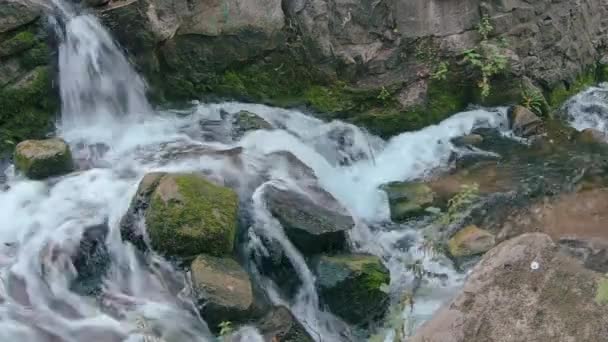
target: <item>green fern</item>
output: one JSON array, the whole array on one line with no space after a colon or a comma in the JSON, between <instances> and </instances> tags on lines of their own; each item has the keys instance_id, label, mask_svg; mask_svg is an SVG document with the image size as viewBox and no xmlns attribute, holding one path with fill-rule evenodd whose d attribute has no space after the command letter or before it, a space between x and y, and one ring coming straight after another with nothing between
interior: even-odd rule
<instances>
[{"instance_id":1,"label":"green fern","mask_svg":"<svg viewBox=\"0 0 608 342\"><path fill-rule=\"evenodd\" d=\"M439 222L444 225L448 225L456 221L462 217L462 213L474 203L479 199L479 188L478 184L474 183L466 186L466 184L461 186L461 191L451 198L448 202L448 207L446 212L439 218Z\"/></svg>"},{"instance_id":2,"label":"green fern","mask_svg":"<svg viewBox=\"0 0 608 342\"><path fill-rule=\"evenodd\" d=\"M535 89L528 88L524 87L521 92L521 105L526 108L538 115L543 115L543 106L544 98L541 92Z\"/></svg>"}]
</instances>

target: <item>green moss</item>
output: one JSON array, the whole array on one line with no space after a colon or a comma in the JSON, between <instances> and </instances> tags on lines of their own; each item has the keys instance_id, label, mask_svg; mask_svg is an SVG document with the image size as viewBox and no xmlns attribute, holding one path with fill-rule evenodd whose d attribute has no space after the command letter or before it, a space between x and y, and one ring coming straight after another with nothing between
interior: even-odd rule
<instances>
[{"instance_id":1,"label":"green moss","mask_svg":"<svg viewBox=\"0 0 608 342\"><path fill-rule=\"evenodd\" d=\"M232 252L236 232L238 199L236 195L231 189L215 185L197 175L181 174L183 175L166 175L161 180L151 199L150 206L146 216L146 221L153 248L160 252L173 256L186 257L201 254L220 256L228 254Z\"/></svg>"},{"instance_id":2,"label":"green moss","mask_svg":"<svg viewBox=\"0 0 608 342\"><path fill-rule=\"evenodd\" d=\"M24 31L17 34L13 37L4 42L0 43L0 57L4 57L16 54L26 50L34 46L37 42L36 38L34 34L28 31Z\"/></svg>"},{"instance_id":3,"label":"green moss","mask_svg":"<svg viewBox=\"0 0 608 342\"><path fill-rule=\"evenodd\" d=\"M22 67L26 69L32 69L38 66L48 65L49 61L50 52L46 42L40 42L32 48L28 50L20 57L19 61Z\"/></svg>"},{"instance_id":4,"label":"green moss","mask_svg":"<svg viewBox=\"0 0 608 342\"><path fill-rule=\"evenodd\" d=\"M15 144L20 141L32 138L42 138L48 131L52 124L53 116L57 107L57 105L51 93L51 80L48 67L39 67L33 71L33 80L20 88L12 87L0 90L0 153L4 153L13 148Z\"/></svg>"},{"instance_id":5,"label":"green moss","mask_svg":"<svg viewBox=\"0 0 608 342\"><path fill-rule=\"evenodd\" d=\"M67 144L63 141L59 139L48 139L46 140L29 140L21 143L17 146L14 157L16 168L32 179L42 179L67 173L73 170L73 162L71 152Z\"/></svg>"},{"instance_id":6,"label":"green moss","mask_svg":"<svg viewBox=\"0 0 608 342\"><path fill-rule=\"evenodd\" d=\"M556 109L562 105L568 99L578 93L582 91L586 88L592 85L596 82L596 71L593 69L586 71L577 77L573 82L569 83L560 83L556 86L548 93L547 100L551 108L552 109Z\"/></svg>"},{"instance_id":7,"label":"green moss","mask_svg":"<svg viewBox=\"0 0 608 342\"><path fill-rule=\"evenodd\" d=\"M599 281L596 293L595 301L599 304L608 304L608 278L604 278Z\"/></svg>"},{"instance_id":8,"label":"green moss","mask_svg":"<svg viewBox=\"0 0 608 342\"><path fill-rule=\"evenodd\" d=\"M407 110L401 110L396 103L374 108L364 113L353 118L355 123L369 128L374 133L384 137L389 137L406 131L417 130L432 124L436 124L453 114L465 109L471 97L470 94L471 88L465 85L461 85L453 79L443 80L431 80L429 84L428 93L428 102L424 105L420 105L412 107Z\"/></svg>"}]
</instances>

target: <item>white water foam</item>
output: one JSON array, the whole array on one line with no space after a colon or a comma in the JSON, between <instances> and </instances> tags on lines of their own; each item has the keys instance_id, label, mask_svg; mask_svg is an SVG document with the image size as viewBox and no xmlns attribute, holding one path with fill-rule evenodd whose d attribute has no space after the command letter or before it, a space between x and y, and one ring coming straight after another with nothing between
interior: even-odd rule
<instances>
[{"instance_id":1,"label":"white water foam","mask_svg":"<svg viewBox=\"0 0 608 342\"><path fill-rule=\"evenodd\" d=\"M261 194L267 184L290 184L290 171L269 161L268 154L279 151L289 151L314 171L322 187L337 198L358 221L350 237L356 249L380 256L391 271L390 292L396 297L415 280L406 266L419 259L430 272L447 275L447 280L429 281L421 288L432 293L418 301L413 314L420 320L427 318L460 284L462 279L445 260L423 255L419 248L423 238L412 229L388 230L375 228L375 224L388 221L387 199L377 187L386 182L420 178L437 168L446 166L454 148L449 139L468 133L475 127L506 127L505 109L478 110L457 114L438 125L398 136L385 142L352 125L336 121L326 123L297 111L240 103L199 104L180 112L155 112L145 99L145 85L95 17L68 13L63 19L66 25L60 51L60 81L62 100L62 118L57 133L69 142L82 169L69 175L44 182L29 181L19 175L9 174L8 189L0 193L0 208L11 218L0 223L0 332L4 340L43 341L82 341L88 339L103 341L139 341L146 335L153 335L168 341L203 341L212 339L205 324L195 312L184 276L156 255L143 264L131 245L120 241L119 223L141 178L149 171L203 172L216 181L234 186L244 201L252 203L254 222L250 236L253 245L260 234L278 239L304 284L295 299L282 298L268 282L266 289L274 304L287 304L316 339L342 340L334 317L320 308L312 274L303 257L286 239L281 226L265 209ZM105 222L110 229L106 242L110 254L111 266L98 299L80 295L70 290L71 281L77 276L71 258L85 229ZM224 133L230 130L230 117L241 110L254 111L277 129L253 131L236 142ZM254 341L261 338L251 327L236 333L243 340ZM237 159L215 152L236 147L244 149ZM403 248L397 243L405 239L413 240L413 247Z\"/></svg>"},{"instance_id":2,"label":"white water foam","mask_svg":"<svg viewBox=\"0 0 608 342\"><path fill-rule=\"evenodd\" d=\"M564 108L567 119L571 126L580 131L589 128L595 129L608 134L608 83L604 83L597 86L591 87L573 97L565 103Z\"/></svg>"}]
</instances>

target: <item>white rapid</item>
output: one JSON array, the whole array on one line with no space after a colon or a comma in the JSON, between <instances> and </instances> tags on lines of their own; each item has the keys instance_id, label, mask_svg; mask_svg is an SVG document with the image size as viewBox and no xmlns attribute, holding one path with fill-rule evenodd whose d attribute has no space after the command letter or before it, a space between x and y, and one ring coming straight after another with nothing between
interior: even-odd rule
<instances>
[{"instance_id":1,"label":"white rapid","mask_svg":"<svg viewBox=\"0 0 608 342\"><path fill-rule=\"evenodd\" d=\"M570 125L580 131L589 128L596 129L604 133L608 134L608 83L603 83L597 86L592 87L571 98L564 106L564 110Z\"/></svg>"},{"instance_id":2,"label":"white rapid","mask_svg":"<svg viewBox=\"0 0 608 342\"><path fill-rule=\"evenodd\" d=\"M398 136L387 142L367 134L355 126L337 121L326 123L300 112L259 105L238 103L194 104L188 110L156 112L145 99L145 83L135 72L107 32L93 16L64 12L59 58L62 116L56 132L71 145L79 170L69 175L45 181L30 181L8 168L6 186L0 192L0 209L5 218L0 221L0 341L142 341L153 336L164 341L208 341L214 339L194 308L184 274L158 256L142 261L131 245L120 240L119 223L143 175L151 171L202 172L215 181L235 187L244 203L249 203L253 222L246 245L240 247L258 253L265 253L260 237L271 237L278 241L304 284L295 298L282 298L268 279L257 277L274 303L287 305L316 339L327 341L347 340L335 318L320 307L314 284L314 277L304 258L286 238L281 226L267 211L261 195L268 184L294 185L288 165L275 164L269 157L272 152L289 151L313 170L321 186L338 199L356 219L357 224L350 237L353 249L379 255L391 271L390 290L396 301L415 279L408 266L418 260L429 271L445 277L426 280L418 291L422 294L410 315L415 326L427 318L460 285L462 278L444 258L425 254L421 246L422 238L413 227L384 228L389 219L386 197L377 188L383 183L424 177L432 171L447 167L450 155L455 149L449 139L468 133L475 127L506 127L505 109L487 110L480 109L457 114L438 125ZM110 260L109 272L102 280L100 293L85 295L70 287L77 274L72 259L87 228L107 225L109 231L105 238ZM275 129L254 131L239 139L231 139L233 114L243 110L253 112L268 121ZM235 334L244 341L262 340L254 328L247 327ZM238 158L213 152L242 147ZM256 264L251 260L251 272L256 276Z\"/></svg>"}]
</instances>

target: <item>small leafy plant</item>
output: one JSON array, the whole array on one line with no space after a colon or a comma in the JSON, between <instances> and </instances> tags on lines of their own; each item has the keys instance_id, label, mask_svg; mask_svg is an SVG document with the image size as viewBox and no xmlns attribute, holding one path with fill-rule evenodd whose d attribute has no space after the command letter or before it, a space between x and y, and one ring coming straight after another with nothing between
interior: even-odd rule
<instances>
[{"instance_id":1,"label":"small leafy plant","mask_svg":"<svg viewBox=\"0 0 608 342\"><path fill-rule=\"evenodd\" d=\"M482 98L488 97L491 92L491 86L490 82L493 77L506 69L508 65L508 59L502 52L506 44L506 40L500 40L501 47L489 41L489 35L494 29L488 17L483 17L477 29L482 38L481 42L477 48L469 49L463 52L465 62L480 72L481 78L477 84L481 91Z\"/></svg>"},{"instance_id":2,"label":"small leafy plant","mask_svg":"<svg viewBox=\"0 0 608 342\"><path fill-rule=\"evenodd\" d=\"M220 336L224 337L229 335L233 333L234 329L231 321L222 321L218 326L220 329L220 333L219 331Z\"/></svg>"},{"instance_id":3,"label":"small leafy plant","mask_svg":"<svg viewBox=\"0 0 608 342\"><path fill-rule=\"evenodd\" d=\"M376 97L383 102L385 102L391 98L391 93L384 87L382 87L378 96Z\"/></svg>"},{"instance_id":4,"label":"small leafy plant","mask_svg":"<svg viewBox=\"0 0 608 342\"><path fill-rule=\"evenodd\" d=\"M521 105L539 116L543 114L543 104L544 98L541 92L535 89L524 87L521 92Z\"/></svg>"},{"instance_id":5,"label":"small leafy plant","mask_svg":"<svg viewBox=\"0 0 608 342\"><path fill-rule=\"evenodd\" d=\"M445 80L449 71L448 64L447 62L441 62L437 67L434 72L431 73L431 79L436 80Z\"/></svg>"},{"instance_id":6,"label":"small leafy plant","mask_svg":"<svg viewBox=\"0 0 608 342\"><path fill-rule=\"evenodd\" d=\"M448 202L448 207L446 212L440 218L440 222L445 225L449 225L462 217L463 212L479 199L479 188L478 184L474 183L469 185L465 184L466 185L461 186L461 191L452 197Z\"/></svg>"}]
</instances>

